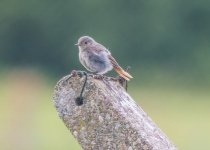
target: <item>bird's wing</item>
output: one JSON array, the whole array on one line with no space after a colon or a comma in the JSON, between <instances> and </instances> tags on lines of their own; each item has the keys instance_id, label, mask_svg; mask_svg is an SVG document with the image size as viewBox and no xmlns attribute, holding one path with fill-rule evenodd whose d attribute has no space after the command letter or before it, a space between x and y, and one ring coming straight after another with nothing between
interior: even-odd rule
<instances>
[{"instance_id":1,"label":"bird's wing","mask_svg":"<svg viewBox=\"0 0 210 150\"><path fill-rule=\"evenodd\" d=\"M120 67L116 60L110 55L112 54L108 55L108 57L110 61L113 66L114 67L118 67L116 68Z\"/></svg>"},{"instance_id":2,"label":"bird's wing","mask_svg":"<svg viewBox=\"0 0 210 150\"><path fill-rule=\"evenodd\" d=\"M104 52L108 54L111 54L109 50L105 47L102 45L98 43L97 43L91 47L92 50L93 48L96 53L101 53L102 52L103 53Z\"/></svg>"},{"instance_id":3,"label":"bird's wing","mask_svg":"<svg viewBox=\"0 0 210 150\"><path fill-rule=\"evenodd\" d=\"M105 64L105 61L104 57L99 54L95 52L92 52L92 55L89 56L90 60L91 61L95 63L101 64Z\"/></svg>"},{"instance_id":4,"label":"bird's wing","mask_svg":"<svg viewBox=\"0 0 210 150\"><path fill-rule=\"evenodd\" d=\"M95 45L90 48L92 50L88 51L93 54L91 55L90 56L90 60L95 62L96 63L102 64L106 64L106 58L107 54L110 55L110 52L102 45L98 43L96 44L98 45Z\"/></svg>"}]
</instances>

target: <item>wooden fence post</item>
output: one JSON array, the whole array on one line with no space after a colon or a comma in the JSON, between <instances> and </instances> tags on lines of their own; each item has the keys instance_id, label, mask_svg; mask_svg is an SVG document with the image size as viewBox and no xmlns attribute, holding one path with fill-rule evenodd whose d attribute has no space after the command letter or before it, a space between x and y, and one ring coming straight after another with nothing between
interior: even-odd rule
<instances>
[{"instance_id":1,"label":"wooden fence post","mask_svg":"<svg viewBox=\"0 0 210 150\"><path fill-rule=\"evenodd\" d=\"M85 76L82 76L75 71L69 76L63 77L57 84L55 87L54 96L54 104L61 119L77 140L83 149L88 150L137 150L176 150L176 148L173 144L159 128L155 124L142 109L140 106L139 107L119 83L118 81L110 78L96 79L92 75L88 75L87 83L84 90L83 97L84 97L83 104L79 106L75 103L75 99L80 95L81 89L84 82Z\"/></svg>"}]
</instances>

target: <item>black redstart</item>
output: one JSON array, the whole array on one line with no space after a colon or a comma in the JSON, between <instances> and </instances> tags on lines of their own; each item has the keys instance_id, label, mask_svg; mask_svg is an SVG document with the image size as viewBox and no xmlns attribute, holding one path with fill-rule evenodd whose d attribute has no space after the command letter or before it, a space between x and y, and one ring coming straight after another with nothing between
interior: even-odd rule
<instances>
[{"instance_id":1,"label":"black redstart","mask_svg":"<svg viewBox=\"0 0 210 150\"><path fill-rule=\"evenodd\" d=\"M88 71L98 74L104 74L109 71L113 69L123 78L128 81L131 79L129 78L133 78L130 74L122 69L117 62L111 55L111 54L108 49L107 49L102 45L98 43L92 38L88 36L84 36L80 37L77 44L76 44L79 48L79 59L81 63Z\"/></svg>"}]
</instances>

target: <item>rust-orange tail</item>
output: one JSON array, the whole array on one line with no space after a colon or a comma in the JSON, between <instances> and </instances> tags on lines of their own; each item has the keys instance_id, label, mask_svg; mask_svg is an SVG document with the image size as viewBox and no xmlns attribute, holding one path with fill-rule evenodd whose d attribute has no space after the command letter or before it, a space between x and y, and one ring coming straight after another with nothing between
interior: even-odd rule
<instances>
[{"instance_id":1,"label":"rust-orange tail","mask_svg":"<svg viewBox=\"0 0 210 150\"><path fill-rule=\"evenodd\" d=\"M123 78L128 81L132 78L133 78L130 74L122 69L114 58L110 55L108 55L108 57L115 71Z\"/></svg>"},{"instance_id":2,"label":"rust-orange tail","mask_svg":"<svg viewBox=\"0 0 210 150\"><path fill-rule=\"evenodd\" d=\"M128 81L132 78L133 78L129 73L125 71L119 66L113 66L114 70L123 78Z\"/></svg>"}]
</instances>

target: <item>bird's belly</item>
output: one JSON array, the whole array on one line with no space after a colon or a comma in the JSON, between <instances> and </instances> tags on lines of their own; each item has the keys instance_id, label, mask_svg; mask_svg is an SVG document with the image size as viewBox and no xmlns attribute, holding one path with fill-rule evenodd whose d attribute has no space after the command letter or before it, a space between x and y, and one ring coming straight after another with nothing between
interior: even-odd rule
<instances>
[{"instance_id":1,"label":"bird's belly","mask_svg":"<svg viewBox=\"0 0 210 150\"><path fill-rule=\"evenodd\" d=\"M112 66L105 64L104 65L98 64L93 64L95 65L91 65L93 71L92 72L99 74L104 74L109 71L112 70Z\"/></svg>"},{"instance_id":2,"label":"bird's belly","mask_svg":"<svg viewBox=\"0 0 210 150\"><path fill-rule=\"evenodd\" d=\"M87 57L85 54L86 53L81 53L80 51L79 55L79 59L81 63L88 71L93 72L95 71L91 68L91 67L88 62Z\"/></svg>"},{"instance_id":3,"label":"bird's belly","mask_svg":"<svg viewBox=\"0 0 210 150\"><path fill-rule=\"evenodd\" d=\"M107 66L100 69L97 73L100 74L104 74L109 71L112 70L113 67L111 65L107 65Z\"/></svg>"}]
</instances>

